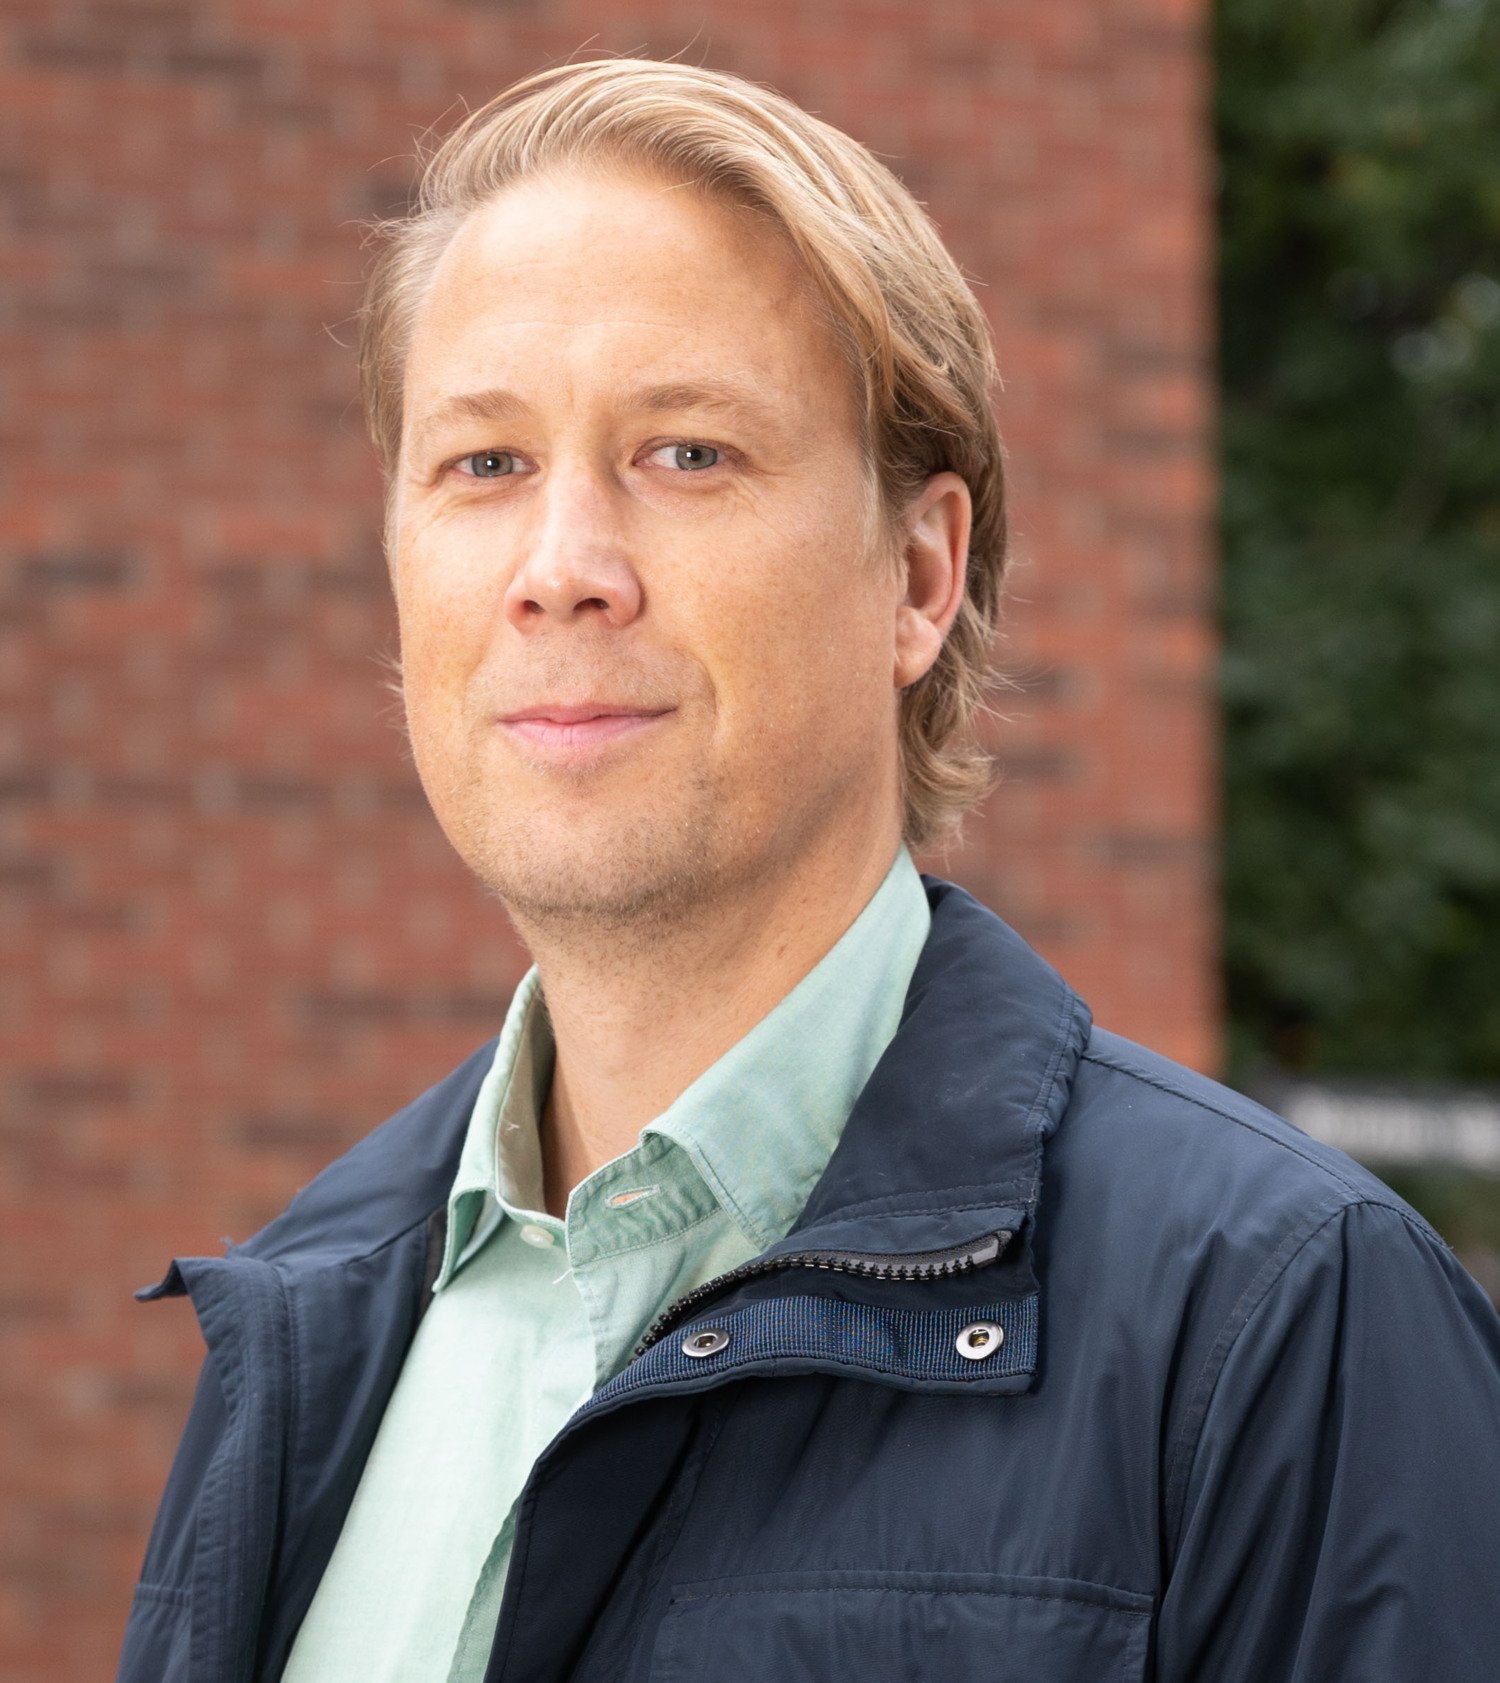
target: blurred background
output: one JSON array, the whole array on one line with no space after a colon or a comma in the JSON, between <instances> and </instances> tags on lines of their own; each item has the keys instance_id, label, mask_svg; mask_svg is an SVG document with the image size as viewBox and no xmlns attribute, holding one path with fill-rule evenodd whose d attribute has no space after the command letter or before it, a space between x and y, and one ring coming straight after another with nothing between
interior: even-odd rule
<instances>
[{"instance_id":1,"label":"blurred background","mask_svg":"<svg viewBox=\"0 0 1500 1683\"><path fill-rule=\"evenodd\" d=\"M1492 1292L1500 1288L1500 0L925 0L764 0L734 7L493 0L3 0L0 25L0 1327L0 1674L17 1683L105 1678L202 1349L189 1306L130 1301L170 1260L247 1237L328 1161L496 1031L525 957L427 813L387 685L395 635L379 543L379 484L359 416L351 350L364 221L408 202L415 140L544 63L601 52L684 57L767 82L872 146L925 202L986 306L997 336L1016 537L1011 606L997 661L1013 680L989 733L1004 779L955 852L922 862L969 885L1059 965L1106 1025L1236 1083L1371 1162L1433 1218Z\"/></svg>"}]
</instances>

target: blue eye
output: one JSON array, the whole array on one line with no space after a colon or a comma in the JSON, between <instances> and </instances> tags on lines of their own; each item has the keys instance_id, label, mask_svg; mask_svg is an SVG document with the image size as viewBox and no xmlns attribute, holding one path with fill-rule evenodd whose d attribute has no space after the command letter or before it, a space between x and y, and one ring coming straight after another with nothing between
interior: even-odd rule
<instances>
[{"instance_id":1,"label":"blue eye","mask_svg":"<svg viewBox=\"0 0 1500 1683\"><path fill-rule=\"evenodd\" d=\"M488 450L461 458L459 466L466 469L470 476L481 478L505 477L514 470L515 457L508 451Z\"/></svg>"},{"instance_id":2,"label":"blue eye","mask_svg":"<svg viewBox=\"0 0 1500 1683\"><path fill-rule=\"evenodd\" d=\"M674 447L674 462L677 467L685 471L699 470L716 465L720 453L715 447L699 444L682 444Z\"/></svg>"}]
</instances>

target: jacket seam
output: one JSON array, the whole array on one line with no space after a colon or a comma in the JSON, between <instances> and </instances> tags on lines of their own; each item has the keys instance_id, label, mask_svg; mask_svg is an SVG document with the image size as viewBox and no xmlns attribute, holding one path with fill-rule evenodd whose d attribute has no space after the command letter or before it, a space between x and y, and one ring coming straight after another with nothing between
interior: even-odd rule
<instances>
[{"instance_id":1,"label":"jacket seam","mask_svg":"<svg viewBox=\"0 0 1500 1683\"><path fill-rule=\"evenodd\" d=\"M800 1231L805 1234L855 1215L881 1212L896 1216L960 1213L966 1210L991 1208L1000 1200L1028 1200L1030 1193L1022 1182L1013 1179L1001 1182L974 1182L937 1190L926 1195L943 1202L893 1207L901 1194L886 1195L832 1208L824 1212L813 1225ZM951 1202L951 1194L981 1191L984 1197L961 1203Z\"/></svg>"},{"instance_id":2,"label":"jacket seam","mask_svg":"<svg viewBox=\"0 0 1500 1683\"><path fill-rule=\"evenodd\" d=\"M284 1435L269 1446L253 1418L252 1404L259 1392L272 1411L289 1378L291 1310L286 1282L278 1266L250 1258L251 1268L264 1270L264 1289L254 1289L242 1304L248 1312L231 1345L225 1340L225 1304L217 1297L204 1306L193 1300L224 1397L228 1420L201 1487L202 1520L195 1542L191 1572L194 1591L202 1588L205 1570L224 1577L210 1599L192 1595L189 1646L193 1668L202 1664L216 1677L238 1680L252 1676L255 1658L245 1649L243 1629L251 1595L266 1596L269 1592L289 1457L289 1442ZM269 1517L272 1535L260 1537L268 1522L264 1499L274 1451L274 1506ZM263 1574L258 1590L246 1581L252 1568ZM216 1553L213 1562L205 1563L202 1553L210 1541ZM209 1258L216 1271L225 1263ZM233 1349L233 1360L218 1354Z\"/></svg>"},{"instance_id":3,"label":"jacket seam","mask_svg":"<svg viewBox=\"0 0 1500 1683\"><path fill-rule=\"evenodd\" d=\"M1289 1142L1279 1138L1251 1120L1207 1099L1116 1061L1096 1051L1089 1050L1082 1053L1082 1060L1093 1063L1201 1109L1248 1131L1308 1163L1349 1194L1351 1201L1380 1201L1368 1198L1365 1190L1338 1172L1336 1168Z\"/></svg>"},{"instance_id":4,"label":"jacket seam","mask_svg":"<svg viewBox=\"0 0 1500 1683\"><path fill-rule=\"evenodd\" d=\"M1067 1051L1074 1039L1070 1031L1076 1019L1077 996L1064 985L1052 1049L1047 1068L1027 1114L1024 1128L1031 1141L1031 1171L1027 1199L1029 1207L1037 1202L1041 1177L1044 1140L1038 1120L1049 1106L1061 1072ZM1080 1043L1079 1056L1083 1049Z\"/></svg>"},{"instance_id":5,"label":"jacket seam","mask_svg":"<svg viewBox=\"0 0 1500 1683\"><path fill-rule=\"evenodd\" d=\"M1116 1601L1102 1603L1087 1596L991 1588L961 1588L938 1586L836 1584L803 1586L754 1586L699 1592L673 1593L672 1601L680 1606L717 1600L736 1596L841 1594L981 1596L1027 1601L1056 1602L1095 1607L1137 1618L1150 1617L1152 1606L1128 1606ZM1088 1580L1075 1580L1082 1586L1098 1589L1116 1596L1141 1597L1144 1592L1122 1590L1118 1587Z\"/></svg>"},{"instance_id":6,"label":"jacket seam","mask_svg":"<svg viewBox=\"0 0 1500 1683\"><path fill-rule=\"evenodd\" d=\"M280 1477L280 1502L284 1513L287 1500L289 1473L295 1459L300 1435L302 1383L302 1353L303 1343L300 1311L307 1298L294 1292L283 1270L279 1266L276 1270L288 1331L288 1367L289 1392L287 1400L287 1429L283 1444L283 1453Z\"/></svg>"},{"instance_id":7,"label":"jacket seam","mask_svg":"<svg viewBox=\"0 0 1500 1683\"><path fill-rule=\"evenodd\" d=\"M255 1241L253 1236L242 1245L231 1247L227 1254L228 1258L240 1257L273 1268L279 1274L311 1274L327 1272L372 1260L407 1238L416 1229L425 1225L436 1211L428 1210L402 1228L382 1238L367 1249L341 1256L334 1260L301 1265L289 1262L283 1257L261 1257L251 1249Z\"/></svg>"},{"instance_id":8,"label":"jacket seam","mask_svg":"<svg viewBox=\"0 0 1500 1683\"><path fill-rule=\"evenodd\" d=\"M512 1556L507 1570L506 1583L500 1614L504 1618L507 1604L514 1594L518 1604L531 1558L533 1526L531 1521L543 1493L557 1478L557 1464L555 1458L537 1474L537 1462L533 1462L527 1481L536 1480L524 1507L518 1505L513 1540ZM503 1676L514 1641L517 1620L513 1615L506 1633L505 1645L499 1656L498 1670L492 1652L489 1671ZM566 1432L568 1427L566 1422L562 1430ZM527 1527L522 1531L523 1520Z\"/></svg>"},{"instance_id":9,"label":"jacket seam","mask_svg":"<svg viewBox=\"0 0 1500 1683\"><path fill-rule=\"evenodd\" d=\"M185 1609L192 1603L190 1591L175 1586L142 1581L135 1585L133 1593L134 1599L158 1602Z\"/></svg>"},{"instance_id":10,"label":"jacket seam","mask_svg":"<svg viewBox=\"0 0 1500 1683\"><path fill-rule=\"evenodd\" d=\"M650 1563L644 1587L645 1599L653 1599L666 1576L671 1558L677 1547L693 1501L700 1488L715 1446L729 1416L730 1400L722 1392L704 1404L703 1438L698 1448L691 1478L684 1477L681 1482L685 1488L675 1497L674 1505L664 1517L662 1531L658 1539L655 1559ZM657 1628L647 1620L641 1620L639 1633L631 1644L632 1675L638 1666L643 1653L655 1637ZM577 1670L583 1672L582 1660ZM583 1661L590 1656L585 1650Z\"/></svg>"},{"instance_id":11,"label":"jacket seam","mask_svg":"<svg viewBox=\"0 0 1500 1683\"><path fill-rule=\"evenodd\" d=\"M1300 1256L1328 1227L1356 1208L1382 1208L1398 1216L1415 1232L1426 1238L1426 1228L1395 1203L1378 1197L1356 1196L1322 1213L1310 1229L1294 1228L1268 1256L1223 1323L1198 1375L1186 1418L1168 1458L1166 1483L1168 1555L1174 1569L1181 1542L1180 1530L1187 1494L1208 1418L1225 1366L1254 1318Z\"/></svg>"},{"instance_id":12,"label":"jacket seam","mask_svg":"<svg viewBox=\"0 0 1500 1683\"><path fill-rule=\"evenodd\" d=\"M287 1499L289 1474L293 1462L300 1418L300 1348L296 1301L285 1272L280 1265L270 1265L281 1308L280 1323L286 1330L285 1348L286 1354L285 1392L286 1428L280 1439L276 1484L276 1504L277 1518L266 1556L264 1581L256 1623L254 1671L258 1669L261 1654L269 1629L269 1622L266 1616L280 1552L285 1542L282 1531Z\"/></svg>"}]
</instances>

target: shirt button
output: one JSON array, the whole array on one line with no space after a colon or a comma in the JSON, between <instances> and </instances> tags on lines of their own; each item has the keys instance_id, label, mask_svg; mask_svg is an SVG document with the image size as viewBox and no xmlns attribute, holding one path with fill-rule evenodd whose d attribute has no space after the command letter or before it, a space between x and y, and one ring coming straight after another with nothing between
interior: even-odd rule
<instances>
[{"instance_id":1,"label":"shirt button","mask_svg":"<svg viewBox=\"0 0 1500 1683\"><path fill-rule=\"evenodd\" d=\"M524 1224L520 1230L520 1237L526 1242L539 1248L551 1247L555 1241L554 1234L548 1229L536 1224Z\"/></svg>"}]
</instances>

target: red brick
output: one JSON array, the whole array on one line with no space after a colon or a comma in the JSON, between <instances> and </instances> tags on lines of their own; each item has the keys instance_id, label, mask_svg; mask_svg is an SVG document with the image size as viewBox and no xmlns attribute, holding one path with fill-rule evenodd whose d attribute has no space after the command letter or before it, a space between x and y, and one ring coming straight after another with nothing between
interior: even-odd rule
<instances>
[{"instance_id":1,"label":"red brick","mask_svg":"<svg viewBox=\"0 0 1500 1683\"><path fill-rule=\"evenodd\" d=\"M21 1683L108 1676L149 1520L188 1399L199 1346L189 1310L129 1300L171 1257L246 1235L324 1163L492 1032L523 960L499 911L470 880L423 808L378 657L394 649L373 462L359 435L348 322L362 259L356 220L405 200L413 132L579 50L676 53L773 83L885 154L921 196L979 288L996 330L1018 559L1002 662L1019 677L987 731L1006 776L944 868L1017 923L1091 1000L1100 1021L1208 1069L1219 1059L1213 709L1211 166L1205 141L1207 7L1202 0L827 1L814 9L773 0L713 11L656 0L507 8L415 0L111 0L62 8L17 0L0 71L5 300L0 323L0 867L0 1228L8 1244L0 1314L6 1437L0 1456L0 1674Z\"/></svg>"}]
</instances>

